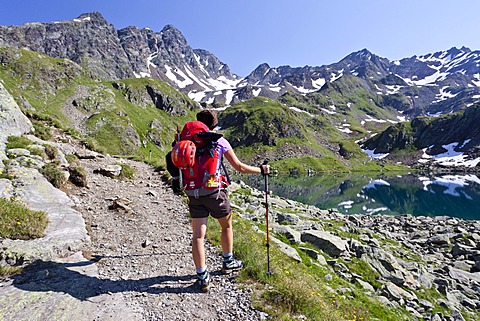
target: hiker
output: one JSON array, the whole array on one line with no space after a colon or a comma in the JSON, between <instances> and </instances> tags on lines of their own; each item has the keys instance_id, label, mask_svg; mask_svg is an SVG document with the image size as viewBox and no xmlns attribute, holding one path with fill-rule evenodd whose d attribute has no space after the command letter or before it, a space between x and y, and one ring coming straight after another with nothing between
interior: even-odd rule
<instances>
[{"instance_id":1,"label":"hiker","mask_svg":"<svg viewBox=\"0 0 480 321\"><path fill-rule=\"evenodd\" d=\"M230 204L226 187L217 189L207 196L188 196L189 200L189 209L193 233L192 240L192 254L199 285L202 291L207 291L210 283L210 275L207 269L205 256L204 241L206 233L208 216L210 215L218 220L221 227L221 243L223 260L222 269L224 272L241 269L244 266L242 261L234 258L233 251L233 238L232 215ZM224 156L236 171L247 174L260 174L267 175L269 172L269 165L262 165L258 167L247 165L241 162L237 157L229 142L221 136L217 141L215 150L218 151L220 162ZM218 123L217 116L215 111L206 109L199 112L196 117L198 121L202 122L211 130L215 129Z\"/></svg>"}]
</instances>

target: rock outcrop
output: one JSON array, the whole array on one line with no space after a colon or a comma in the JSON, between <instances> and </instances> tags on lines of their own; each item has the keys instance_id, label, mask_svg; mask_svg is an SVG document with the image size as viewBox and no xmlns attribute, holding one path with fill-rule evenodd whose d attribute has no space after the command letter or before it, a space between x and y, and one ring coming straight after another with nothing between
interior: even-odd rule
<instances>
[{"instance_id":1,"label":"rock outcrop","mask_svg":"<svg viewBox=\"0 0 480 321\"><path fill-rule=\"evenodd\" d=\"M4 167L3 160L8 159L5 153L5 149L8 136L20 136L33 130L33 126L26 116L22 112L14 99L4 87L0 80L0 170Z\"/></svg>"}]
</instances>

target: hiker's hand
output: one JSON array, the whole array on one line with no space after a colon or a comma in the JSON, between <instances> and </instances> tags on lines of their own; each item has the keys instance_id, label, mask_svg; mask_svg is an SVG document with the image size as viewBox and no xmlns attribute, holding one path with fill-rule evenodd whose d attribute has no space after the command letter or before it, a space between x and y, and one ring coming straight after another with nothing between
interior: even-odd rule
<instances>
[{"instance_id":1,"label":"hiker's hand","mask_svg":"<svg viewBox=\"0 0 480 321\"><path fill-rule=\"evenodd\" d=\"M262 176L263 174L264 176L269 174L270 172L270 165L266 164L262 164L260 167L261 172Z\"/></svg>"}]
</instances>

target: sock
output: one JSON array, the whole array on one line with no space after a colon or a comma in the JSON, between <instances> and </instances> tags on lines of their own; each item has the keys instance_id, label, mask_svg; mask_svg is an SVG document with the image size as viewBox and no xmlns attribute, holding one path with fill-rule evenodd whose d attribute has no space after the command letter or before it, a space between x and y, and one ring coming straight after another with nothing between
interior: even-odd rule
<instances>
[{"instance_id":1,"label":"sock","mask_svg":"<svg viewBox=\"0 0 480 321\"><path fill-rule=\"evenodd\" d=\"M207 268L205 267L201 268L197 268L196 271L197 274L204 274L207 270Z\"/></svg>"},{"instance_id":2,"label":"sock","mask_svg":"<svg viewBox=\"0 0 480 321\"><path fill-rule=\"evenodd\" d=\"M233 257L233 253L229 252L230 253L226 253L222 254L224 260L228 260Z\"/></svg>"}]
</instances>

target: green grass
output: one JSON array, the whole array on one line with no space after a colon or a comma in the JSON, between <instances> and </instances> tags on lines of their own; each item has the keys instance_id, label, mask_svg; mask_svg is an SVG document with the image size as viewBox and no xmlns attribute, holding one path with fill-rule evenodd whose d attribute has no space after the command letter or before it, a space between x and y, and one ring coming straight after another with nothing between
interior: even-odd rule
<instances>
[{"instance_id":1,"label":"green grass","mask_svg":"<svg viewBox=\"0 0 480 321\"><path fill-rule=\"evenodd\" d=\"M32 144L32 141L29 139L25 137L21 136L9 136L7 139L6 149L11 149L20 148L27 149L28 146Z\"/></svg>"},{"instance_id":2,"label":"green grass","mask_svg":"<svg viewBox=\"0 0 480 321\"><path fill-rule=\"evenodd\" d=\"M128 164L116 163L116 165L120 165L122 168L119 177L119 179L123 179L130 180L134 178L135 176L135 169L133 168L129 165Z\"/></svg>"},{"instance_id":3,"label":"green grass","mask_svg":"<svg viewBox=\"0 0 480 321\"><path fill-rule=\"evenodd\" d=\"M271 162L271 166L279 171L279 173L305 173L309 170L316 172L346 172L347 170L343 164L339 162L337 158L330 156L326 156L321 158L317 158L308 156L301 158L292 158L276 161Z\"/></svg>"},{"instance_id":4,"label":"green grass","mask_svg":"<svg viewBox=\"0 0 480 321\"><path fill-rule=\"evenodd\" d=\"M48 223L48 218L46 213L39 211L33 211L28 209L22 205L10 200L0 198L0 236L4 238L27 240L43 237Z\"/></svg>"},{"instance_id":5,"label":"green grass","mask_svg":"<svg viewBox=\"0 0 480 321\"><path fill-rule=\"evenodd\" d=\"M16 266L4 266L0 265L0 277L2 277L14 275L21 273L21 272L23 269L22 267Z\"/></svg>"}]
</instances>

